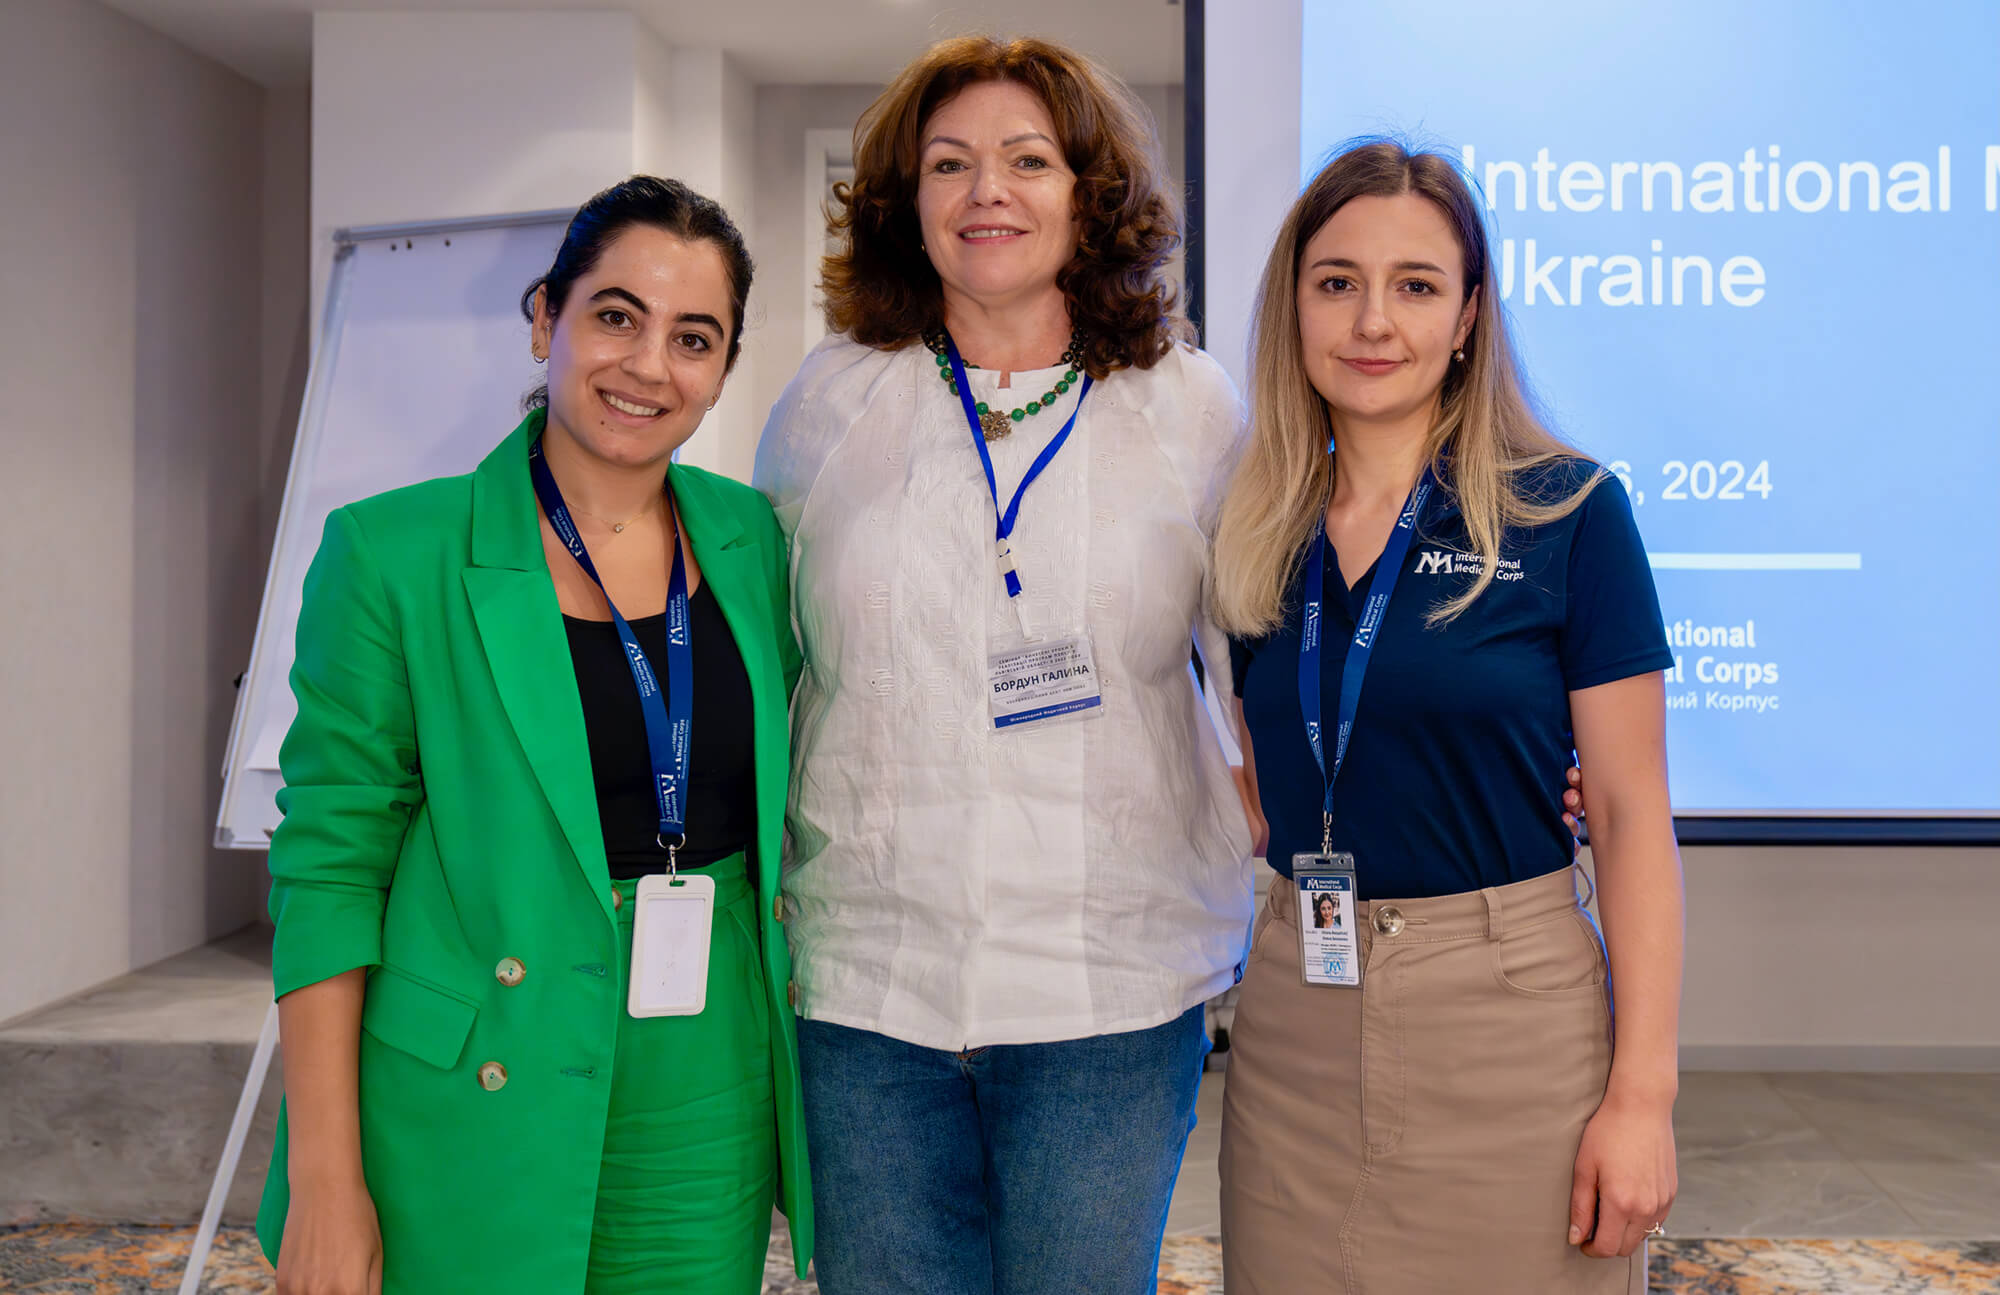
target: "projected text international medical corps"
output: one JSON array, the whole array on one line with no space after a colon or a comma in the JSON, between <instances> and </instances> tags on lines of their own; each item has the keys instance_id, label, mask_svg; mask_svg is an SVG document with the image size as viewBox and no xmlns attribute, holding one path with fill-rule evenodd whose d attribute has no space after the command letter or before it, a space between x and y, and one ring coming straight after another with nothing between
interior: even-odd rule
<instances>
[{"instance_id":1,"label":"projected text international medical corps","mask_svg":"<svg viewBox=\"0 0 2000 1295\"><path fill-rule=\"evenodd\" d=\"M1710 624L1683 617L1668 623L1668 639L1676 660L1666 677L1669 709L1763 714L1780 709L1780 665L1758 641L1755 618L1727 624ZM1653 496L1667 504L1693 503L1748 504L1771 498L1774 488L1769 459L1750 464L1735 460L1668 460L1658 468L1665 485ZM1859 552L1648 552L1654 570L1729 572L1860 571L1863 562ZM1637 508L1644 505L1649 493L1635 482L1632 462L1621 459L1604 464Z\"/></svg>"},{"instance_id":2,"label":"projected text international medical corps","mask_svg":"<svg viewBox=\"0 0 2000 1295\"><path fill-rule=\"evenodd\" d=\"M1488 208L1496 212L1623 212L1692 214L1950 213L1954 202L1954 157L1951 145L1940 145L1923 160L1786 161L1780 145L1748 146L1736 161L1619 160L1601 164L1588 159L1555 160L1546 146L1530 161L1480 158L1475 144L1462 149L1464 171L1482 188ZM1503 300L1525 306L1712 306L1753 307L1764 301L1771 287L1764 262L1757 255L1668 246L1666 238L1649 238L1644 250L1607 252L1552 247L1544 239L1503 237L1499 242L1497 271ZM1986 145L1980 171L1986 213L2000 212L2000 145Z\"/></svg>"}]
</instances>

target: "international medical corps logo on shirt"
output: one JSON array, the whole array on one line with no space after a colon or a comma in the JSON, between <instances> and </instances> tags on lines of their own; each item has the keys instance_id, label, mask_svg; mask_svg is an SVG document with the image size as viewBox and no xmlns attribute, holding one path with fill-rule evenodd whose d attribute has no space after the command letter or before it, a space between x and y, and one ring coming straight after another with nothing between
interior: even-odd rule
<instances>
[{"instance_id":1,"label":"international medical corps logo on shirt","mask_svg":"<svg viewBox=\"0 0 2000 1295\"><path fill-rule=\"evenodd\" d=\"M1414 574L1454 574L1454 559L1457 555L1449 551L1437 550L1425 550L1420 552Z\"/></svg>"},{"instance_id":2,"label":"international medical corps logo on shirt","mask_svg":"<svg viewBox=\"0 0 2000 1295\"><path fill-rule=\"evenodd\" d=\"M1440 549L1427 549L1419 552L1412 574L1419 575L1463 575L1478 576L1485 568L1485 562L1479 554ZM1501 581L1518 581L1524 578L1521 559L1501 557L1495 579Z\"/></svg>"}]
</instances>

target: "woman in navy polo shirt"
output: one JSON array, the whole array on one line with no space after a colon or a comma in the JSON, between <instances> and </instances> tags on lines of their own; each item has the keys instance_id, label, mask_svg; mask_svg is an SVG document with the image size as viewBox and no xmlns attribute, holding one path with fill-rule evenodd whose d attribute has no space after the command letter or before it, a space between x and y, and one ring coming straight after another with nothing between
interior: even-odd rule
<instances>
[{"instance_id":1,"label":"woman in navy polo shirt","mask_svg":"<svg viewBox=\"0 0 2000 1295\"><path fill-rule=\"evenodd\" d=\"M1673 1131L1683 895L1665 782L1663 669L1671 664L1651 576L1623 489L1541 427L1524 397L1476 199L1448 161L1381 141L1349 150L1323 170L1294 205L1267 266L1253 347L1252 437L1221 514L1215 571L1218 620L1231 631L1247 775L1269 825L1268 858L1281 876L1257 925L1233 1031L1221 1159L1226 1283L1232 1295L1338 1292L1643 1292L1646 1246L1676 1194ZM1605 942L1578 901L1561 799L1573 750L1583 758ZM1345 921L1316 927L1326 895ZM1338 1239L1331 1275L1323 1248L1304 1237ZM1614 1043L1609 984L1618 986Z\"/></svg>"}]
</instances>

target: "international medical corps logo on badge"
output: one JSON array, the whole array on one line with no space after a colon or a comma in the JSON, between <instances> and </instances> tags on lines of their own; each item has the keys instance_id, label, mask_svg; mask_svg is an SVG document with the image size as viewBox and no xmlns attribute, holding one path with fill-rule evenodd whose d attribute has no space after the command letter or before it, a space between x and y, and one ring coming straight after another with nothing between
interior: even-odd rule
<instances>
[{"instance_id":1,"label":"international medical corps logo on badge","mask_svg":"<svg viewBox=\"0 0 2000 1295\"><path fill-rule=\"evenodd\" d=\"M1429 494L1429 489L1427 484L1425 487L1412 493L1406 501L1406 505L1397 522L1398 528L1405 528L1413 526L1423 502Z\"/></svg>"},{"instance_id":2,"label":"international medical corps logo on badge","mask_svg":"<svg viewBox=\"0 0 2000 1295\"><path fill-rule=\"evenodd\" d=\"M627 641L625 645L632 670L642 698L649 696L658 691L658 687L648 661L641 647L634 641Z\"/></svg>"},{"instance_id":3,"label":"international medical corps logo on badge","mask_svg":"<svg viewBox=\"0 0 2000 1295\"><path fill-rule=\"evenodd\" d=\"M1365 648L1371 646L1373 636L1379 626L1388 601L1387 593L1371 593L1360 622L1357 626L1353 641L1356 646Z\"/></svg>"}]
</instances>

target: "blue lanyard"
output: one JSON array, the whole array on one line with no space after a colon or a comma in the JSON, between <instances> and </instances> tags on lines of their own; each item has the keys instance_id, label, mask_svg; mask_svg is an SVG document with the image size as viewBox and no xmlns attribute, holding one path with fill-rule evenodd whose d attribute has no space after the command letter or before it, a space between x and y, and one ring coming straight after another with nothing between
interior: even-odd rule
<instances>
[{"instance_id":1,"label":"blue lanyard","mask_svg":"<svg viewBox=\"0 0 2000 1295\"><path fill-rule=\"evenodd\" d=\"M670 490L665 496L669 519L673 524L673 557L666 614L668 687L663 699L653 667L629 624L611 600L573 522L537 440L529 450L529 467L536 495L555 532L581 568L603 591L639 694L660 817L656 842L668 852L669 873L677 870L675 855L685 845L686 797L690 766L693 657L690 638L690 604L676 512Z\"/></svg>"},{"instance_id":2,"label":"blue lanyard","mask_svg":"<svg viewBox=\"0 0 2000 1295\"><path fill-rule=\"evenodd\" d=\"M988 482L996 513L996 546L1009 598L1017 599L1023 589L1014 567L1010 542L1022 500L1027 490L1047 467L1071 435L1093 380L1086 374L1083 379L1076 408L1057 434L1035 459L1005 508L1001 506L993 464L970 389L964 365L953 340L946 334L946 350L958 393Z\"/></svg>"},{"instance_id":3,"label":"blue lanyard","mask_svg":"<svg viewBox=\"0 0 2000 1295\"><path fill-rule=\"evenodd\" d=\"M1397 583L1423 506L1438 482L1429 467L1408 497L1381 555L1345 658L1333 760L1330 770L1323 750L1320 658L1322 647L1322 600L1327 539L1323 519L1314 536L1307 563L1299 656L1299 695L1308 741L1324 782L1322 853L1331 853L1333 788L1347 753L1365 675L1388 602Z\"/></svg>"}]
</instances>

